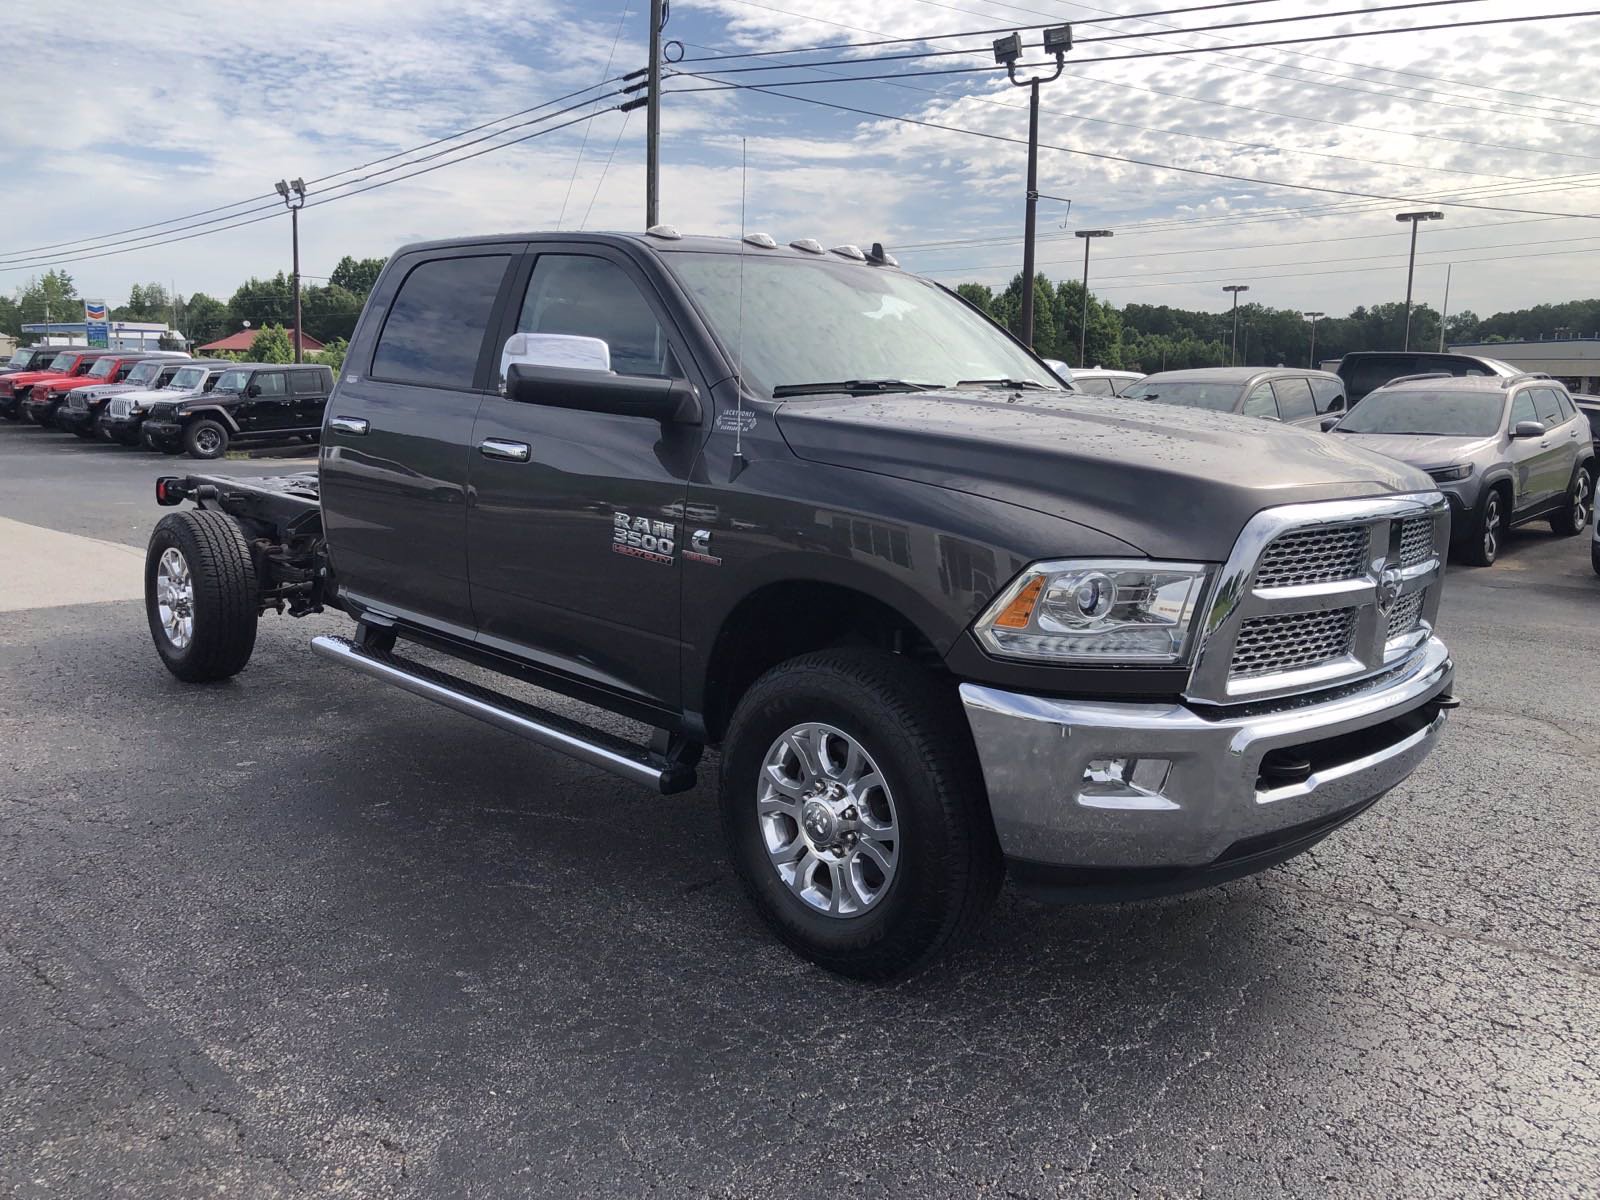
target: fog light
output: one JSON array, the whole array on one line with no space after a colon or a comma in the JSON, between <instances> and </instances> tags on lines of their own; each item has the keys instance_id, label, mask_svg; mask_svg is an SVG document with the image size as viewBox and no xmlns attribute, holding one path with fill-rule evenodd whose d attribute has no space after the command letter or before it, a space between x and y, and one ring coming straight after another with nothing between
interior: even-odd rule
<instances>
[{"instance_id":1,"label":"fog light","mask_svg":"<svg viewBox=\"0 0 1600 1200\"><path fill-rule=\"evenodd\" d=\"M1162 794L1171 771L1171 761L1163 758L1144 758L1129 757L1090 760L1085 767L1077 801L1087 807L1134 809L1169 809L1179 807Z\"/></svg>"}]
</instances>

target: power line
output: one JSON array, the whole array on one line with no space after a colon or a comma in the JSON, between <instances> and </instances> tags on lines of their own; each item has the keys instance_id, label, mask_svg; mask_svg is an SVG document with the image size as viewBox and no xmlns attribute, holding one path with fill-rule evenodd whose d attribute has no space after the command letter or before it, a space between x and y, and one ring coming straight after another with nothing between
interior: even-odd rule
<instances>
[{"instance_id":1,"label":"power line","mask_svg":"<svg viewBox=\"0 0 1600 1200\"><path fill-rule=\"evenodd\" d=\"M559 231L564 220L565 212L580 169L586 147L591 126L585 125L582 139L556 225ZM630 0L624 0L619 16L614 36L602 74L603 79L608 78L615 53L629 10Z\"/></svg>"},{"instance_id":2,"label":"power line","mask_svg":"<svg viewBox=\"0 0 1600 1200\"><path fill-rule=\"evenodd\" d=\"M587 207L579 224L580 231L585 228L594 205L597 200L608 172L624 134L631 115L631 111L624 113L611 149L607 157Z\"/></svg>"},{"instance_id":3,"label":"power line","mask_svg":"<svg viewBox=\"0 0 1600 1200\"><path fill-rule=\"evenodd\" d=\"M1409 197L1238 175L1041 142L1040 148L1108 161L1261 186L1269 186L1373 200L1407 203L1436 203L1459 207L1544 216L1570 216L1600 219L1600 214L1572 214L1498 206L1480 205L1467 202ZM681 94L713 90L746 90L883 120L895 121L937 130L1008 143L1026 145L1025 139L835 103L773 90L775 85L751 84L728 84L718 88L677 89ZM788 88L810 83L837 83L841 80L801 80L782 84Z\"/></svg>"},{"instance_id":4,"label":"power line","mask_svg":"<svg viewBox=\"0 0 1600 1200\"><path fill-rule=\"evenodd\" d=\"M308 181L310 186L418 152L547 108L611 83L619 82L621 77L615 76L535 105L367 162L355 165ZM275 192L181 216L92 237L84 237L27 249L0 253L0 267L17 258L32 256L38 252L75 246L74 251L101 248L86 243L100 243L121 235L171 225L252 203L256 200L270 197L274 202L248 211L253 212L271 211L276 215L281 209ZM234 213L227 217L217 217L218 222L249 214Z\"/></svg>"}]
</instances>

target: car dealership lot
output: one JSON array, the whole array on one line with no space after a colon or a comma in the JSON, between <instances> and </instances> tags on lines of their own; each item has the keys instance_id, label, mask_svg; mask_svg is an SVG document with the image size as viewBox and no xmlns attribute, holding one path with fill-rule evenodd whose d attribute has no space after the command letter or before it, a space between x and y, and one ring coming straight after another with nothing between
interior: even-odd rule
<instances>
[{"instance_id":1,"label":"car dealership lot","mask_svg":"<svg viewBox=\"0 0 1600 1200\"><path fill-rule=\"evenodd\" d=\"M772 940L735 894L707 784L665 800L318 661L305 648L312 633L349 628L343 618L264 619L253 665L230 684L180 686L155 659L137 599L138 549L158 515L150 480L193 463L0 425L0 617L0 1192L30 1195L559 1194L1238 1194L1596 1194L1600 1168L1600 908L1594 901L1600 590L1583 539L1555 539L1543 525L1514 533L1493 570L1451 567L1441 618L1464 700L1438 752L1397 792L1311 853L1255 879L1164 902L1050 909L1006 894L979 943L895 988L864 989L805 966ZM239 475L305 468L309 459L210 464Z\"/></svg>"}]
</instances>

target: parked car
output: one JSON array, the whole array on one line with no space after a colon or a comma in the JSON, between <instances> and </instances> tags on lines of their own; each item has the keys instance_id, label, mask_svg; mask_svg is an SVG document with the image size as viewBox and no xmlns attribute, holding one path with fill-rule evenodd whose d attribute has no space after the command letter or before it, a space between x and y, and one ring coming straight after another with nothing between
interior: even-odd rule
<instances>
[{"instance_id":1,"label":"parked car","mask_svg":"<svg viewBox=\"0 0 1600 1200\"><path fill-rule=\"evenodd\" d=\"M49 346L34 346L15 350L0 371L0 377L11 376L21 373L45 369L60 351L61 347Z\"/></svg>"},{"instance_id":2,"label":"parked car","mask_svg":"<svg viewBox=\"0 0 1600 1200\"><path fill-rule=\"evenodd\" d=\"M1448 352L1404 351L1362 351L1346 353L1339 361L1337 373L1345 383L1349 406L1353 407L1375 389L1401 377L1419 374L1440 372L1453 376L1511 378L1525 373L1521 369L1499 360L1482 356Z\"/></svg>"},{"instance_id":3,"label":"parked car","mask_svg":"<svg viewBox=\"0 0 1600 1200\"><path fill-rule=\"evenodd\" d=\"M237 365L230 361L206 360L193 360L179 364L169 383L155 390L129 392L111 397L97 422L99 435L107 440L129 446L140 446L142 426L152 407L158 403L183 401L203 396L211 391L224 371Z\"/></svg>"},{"instance_id":4,"label":"parked car","mask_svg":"<svg viewBox=\"0 0 1600 1200\"><path fill-rule=\"evenodd\" d=\"M53 419L56 427L86 440L104 437L100 420L110 399L116 395L164 387L188 360L185 355L174 355L142 359L118 382L78 387L68 391L64 402L56 408Z\"/></svg>"},{"instance_id":5,"label":"parked car","mask_svg":"<svg viewBox=\"0 0 1600 1200\"><path fill-rule=\"evenodd\" d=\"M1125 394L1126 390L1144 377L1141 373L1100 368L1068 368L1064 377L1072 384L1074 390L1087 394L1106 396Z\"/></svg>"},{"instance_id":6,"label":"parked car","mask_svg":"<svg viewBox=\"0 0 1600 1200\"><path fill-rule=\"evenodd\" d=\"M29 396L22 403L24 419L45 428L54 428L56 414L72 391L83 388L123 382L141 362L150 357L187 357L182 354L114 351L100 355L83 374L41 382L34 386Z\"/></svg>"},{"instance_id":7,"label":"parked car","mask_svg":"<svg viewBox=\"0 0 1600 1200\"><path fill-rule=\"evenodd\" d=\"M316 438L320 432L324 410L333 385L332 371L328 366L239 363L223 371L209 394L188 400L160 401L152 405L140 434L146 445L170 453L186 451L191 457L205 459L220 458L233 442L270 439Z\"/></svg>"},{"instance_id":8,"label":"parked car","mask_svg":"<svg viewBox=\"0 0 1600 1200\"><path fill-rule=\"evenodd\" d=\"M76 377L85 374L97 360L111 352L100 350L89 350L81 348L64 348L57 351L46 366L34 371L25 371L10 375L0 376L0 416L13 421L22 420L23 406L35 386L68 377Z\"/></svg>"},{"instance_id":9,"label":"parked car","mask_svg":"<svg viewBox=\"0 0 1600 1200\"><path fill-rule=\"evenodd\" d=\"M1449 500L1456 543L1471 563L1486 567L1496 560L1506 528L1547 517L1556 533L1569 536L1584 531L1590 518L1596 460L1590 428L1560 383L1541 376L1456 377L1437 375L1398 381L1373 391L1334 428L1335 433L1354 443L1424 469Z\"/></svg>"},{"instance_id":10,"label":"parked car","mask_svg":"<svg viewBox=\"0 0 1600 1200\"><path fill-rule=\"evenodd\" d=\"M1182 407L1252 416L1313 429L1321 428L1323 416L1344 409L1344 388L1338 377L1324 372L1299 368L1224 367L1168 371L1147 376L1125 389L1124 397Z\"/></svg>"},{"instance_id":11,"label":"parked car","mask_svg":"<svg viewBox=\"0 0 1600 1200\"><path fill-rule=\"evenodd\" d=\"M1022 344L942 288L898 270L881 250L683 236L658 226L644 234L527 234L410 245L388 259L357 325L325 424L318 474L264 480L198 475L157 480L159 503L199 505L162 518L147 547L146 617L161 662L182 681L221 680L247 666L260 612L343 610L356 621L350 637L316 636L316 654L666 794L692 788L702 747L721 744L719 806L733 869L779 938L828 969L876 980L911 972L977 925L1009 864L1016 886L1055 899L1165 894L1255 872L1305 850L1402 782L1432 749L1453 703L1451 656L1434 634L1448 526L1445 502L1422 472L1348 444L1267 423L1070 394ZM399 647L426 643L432 651L635 719L658 732L640 742L414 661Z\"/></svg>"},{"instance_id":12,"label":"parked car","mask_svg":"<svg viewBox=\"0 0 1600 1200\"><path fill-rule=\"evenodd\" d=\"M1586 418L1590 426L1593 440L1597 454L1600 454L1600 396L1577 393L1571 393L1571 398L1578 409Z\"/></svg>"}]
</instances>

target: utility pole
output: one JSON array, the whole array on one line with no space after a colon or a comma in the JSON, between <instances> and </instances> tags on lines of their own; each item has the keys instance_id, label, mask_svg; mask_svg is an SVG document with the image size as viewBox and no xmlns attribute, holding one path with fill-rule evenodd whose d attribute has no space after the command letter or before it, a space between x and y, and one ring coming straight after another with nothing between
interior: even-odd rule
<instances>
[{"instance_id":1,"label":"utility pole","mask_svg":"<svg viewBox=\"0 0 1600 1200\"><path fill-rule=\"evenodd\" d=\"M659 157L661 78L661 32L666 18L664 0L650 0L649 57L647 72L647 153L646 176L646 229L659 223Z\"/></svg>"},{"instance_id":2,"label":"utility pole","mask_svg":"<svg viewBox=\"0 0 1600 1200\"><path fill-rule=\"evenodd\" d=\"M1077 230L1074 236L1084 240L1084 263L1082 283L1083 292L1080 325L1079 367L1085 369L1088 365L1086 354L1086 337L1089 297L1088 282L1090 247L1092 239L1115 236L1112 230Z\"/></svg>"},{"instance_id":3,"label":"utility pole","mask_svg":"<svg viewBox=\"0 0 1600 1200\"><path fill-rule=\"evenodd\" d=\"M1017 66L1023 51L1022 36L1015 32L993 42L995 60L1006 67L1010 82L1015 86L1027 86L1030 92L1028 150L1025 203L1025 227L1020 320L1022 341L1031 348L1034 340L1034 300L1035 220L1038 198L1037 177L1039 90L1040 83L1054 81L1064 71L1064 55L1073 46L1070 24L1043 30L1043 49L1054 56L1055 68L1051 75L1017 79Z\"/></svg>"},{"instance_id":4,"label":"utility pole","mask_svg":"<svg viewBox=\"0 0 1600 1200\"><path fill-rule=\"evenodd\" d=\"M1442 312L1441 311L1438 345L1439 352L1443 352L1445 348L1445 324L1448 314L1449 297L1453 264L1447 264L1447 273Z\"/></svg>"},{"instance_id":5,"label":"utility pole","mask_svg":"<svg viewBox=\"0 0 1600 1200\"><path fill-rule=\"evenodd\" d=\"M293 337L293 362L300 363L303 359L302 314L299 258L298 225L298 213L306 198L306 185L301 177L290 181L279 180L275 187L291 213L293 254L292 265L292 274L294 322Z\"/></svg>"},{"instance_id":6,"label":"utility pole","mask_svg":"<svg viewBox=\"0 0 1600 1200\"><path fill-rule=\"evenodd\" d=\"M1308 369L1316 369L1315 349L1316 327L1317 321L1327 314L1320 311L1306 311L1301 314L1310 320L1310 349L1308 353Z\"/></svg>"},{"instance_id":7,"label":"utility pole","mask_svg":"<svg viewBox=\"0 0 1600 1200\"><path fill-rule=\"evenodd\" d=\"M1238 293L1250 290L1248 285L1226 285L1221 289L1232 294L1232 332L1230 352L1230 365L1237 365L1238 353Z\"/></svg>"},{"instance_id":8,"label":"utility pole","mask_svg":"<svg viewBox=\"0 0 1600 1200\"><path fill-rule=\"evenodd\" d=\"M1395 218L1397 222L1411 222L1410 252L1409 256L1405 308L1405 320L1402 350L1409 350L1409 337L1411 320L1414 271L1418 224L1424 220L1439 220L1444 218L1444 212L1435 210L1398 213Z\"/></svg>"}]
</instances>

